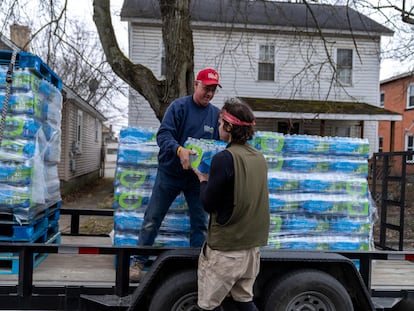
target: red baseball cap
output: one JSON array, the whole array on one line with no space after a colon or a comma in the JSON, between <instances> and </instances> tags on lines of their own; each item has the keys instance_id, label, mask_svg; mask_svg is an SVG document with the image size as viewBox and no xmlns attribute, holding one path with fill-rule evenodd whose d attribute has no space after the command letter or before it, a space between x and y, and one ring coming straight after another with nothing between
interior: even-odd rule
<instances>
[{"instance_id":1,"label":"red baseball cap","mask_svg":"<svg viewBox=\"0 0 414 311\"><path fill-rule=\"evenodd\" d=\"M216 70L215 70L211 68L205 68L198 72L196 80L200 81L205 85L218 85L220 88L221 86L219 83L219 75Z\"/></svg>"}]
</instances>

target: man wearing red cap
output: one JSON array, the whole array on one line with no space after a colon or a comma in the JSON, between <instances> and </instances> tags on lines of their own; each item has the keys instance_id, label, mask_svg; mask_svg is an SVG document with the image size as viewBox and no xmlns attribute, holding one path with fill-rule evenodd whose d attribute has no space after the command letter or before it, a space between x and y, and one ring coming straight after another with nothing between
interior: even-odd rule
<instances>
[{"instance_id":1,"label":"man wearing red cap","mask_svg":"<svg viewBox=\"0 0 414 311\"><path fill-rule=\"evenodd\" d=\"M157 142L160 148L158 156L158 170L151 197L145 213L138 240L138 246L152 246L162 222L171 204L179 194L183 192L189 209L190 219L190 247L199 247L204 243L207 227L208 216L200 203L200 182L191 168L190 155L195 152L182 147L188 137L210 139L219 139L218 127L219 109L210 103L219 87L221 87L217 71L211 68L205 68L198 73L194 84L194 91L193 95L182 97L173 101L167 109L157 133ZM146 257L141 256L134 259L130 268L130 282L138 282L142 275L141 270L147 260Z\"/></svg>"}]
</instances>

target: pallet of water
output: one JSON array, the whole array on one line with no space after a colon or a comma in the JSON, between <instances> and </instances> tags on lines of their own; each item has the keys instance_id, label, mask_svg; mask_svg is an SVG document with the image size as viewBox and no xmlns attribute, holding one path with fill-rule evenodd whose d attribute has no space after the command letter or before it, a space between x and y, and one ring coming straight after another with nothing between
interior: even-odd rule
<instances>
[{"instance_id":1,"label":"pallet of water","mask_svg":"<svg viewBox=\"0 0 414 311\"><path fill-rule=\"evenodd\" d=\"M60 244L61 236L59 229L59 223L61 202L58 202L49 207L45 208L31 221L27 221L18 223L14 220L5 220L2 216L0 224L0 242L25 243ZM17 253L7 252L9 253L0 253L0 274L17 274L19 265L19 254ZM49 254L34 253L34 268L38 266Z\"/></svg>"},{"instance_id":2,"label":"pallet of water","mask_svg":"<svg viewBox=\"0 0 414 311\"><path fill-rule=\"evenodd\" d=\"M10 217L3 217L8 215L2 214L0 220L0 241L17 242L40 243L44 243L53 235L58 232L58 223L60 216L60 208L61 204L60 202L43 209L33 220L20 222L20 223Z\"/></svg>"}]
</instances>

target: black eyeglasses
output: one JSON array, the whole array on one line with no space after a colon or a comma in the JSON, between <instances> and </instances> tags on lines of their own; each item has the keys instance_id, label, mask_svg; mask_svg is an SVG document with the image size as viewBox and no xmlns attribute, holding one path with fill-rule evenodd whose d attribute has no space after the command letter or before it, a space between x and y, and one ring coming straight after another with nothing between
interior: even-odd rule
<instances>
[{"instance_id":1,"label":"black eyeglasses","mask_svg":"<svg viewBox=\"0 0 414 311\"><path fill-rule=\"evenodd\" d=\"M218 93L219 88L218 90L217 86L208 86L204 85L201 81L197 81L199 85L203 88L204 92L208 93L211 92L214 94Z\"/></svg>"}]
</instances>

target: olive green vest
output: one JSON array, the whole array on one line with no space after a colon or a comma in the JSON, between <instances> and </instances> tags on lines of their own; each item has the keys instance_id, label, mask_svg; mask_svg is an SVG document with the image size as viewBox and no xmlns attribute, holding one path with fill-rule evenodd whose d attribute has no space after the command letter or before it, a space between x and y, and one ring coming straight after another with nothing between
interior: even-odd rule
<instances>
[{"instance_id":1,"label":"olive green vest","mask_svg":"<svg viewBox=\"0 0 414 311\"><path fill-rule=\"evenodd\" d=\"M247 249L267 245L269 230L269 223L270 219L269 210L268 183L267 178L267 164L265 159L261 153L248 144L243 145L233 144L226 149L232 154L234 162L235 185L234 186L234 207L232 215L226 224L221 225L216 222L217 214L212 212L207 237L207 244L213 249L225 251Z\"/></svg>"}]
</instances>

